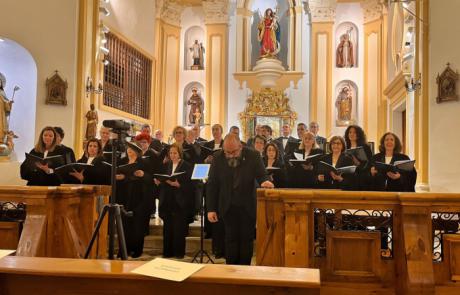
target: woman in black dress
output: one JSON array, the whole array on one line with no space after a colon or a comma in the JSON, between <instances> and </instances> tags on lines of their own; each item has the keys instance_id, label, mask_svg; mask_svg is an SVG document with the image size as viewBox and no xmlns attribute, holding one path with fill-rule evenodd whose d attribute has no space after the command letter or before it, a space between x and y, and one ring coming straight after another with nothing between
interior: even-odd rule
<instances>
[{"instance_id":1,"label":"woman in black dress","mask_svg":"<svg viewBox=\"0 0 460 295\"><path fill-rule=\"evenodd\" d=\"M366 161L362 160L361 161L354 156L352 156L353 163L357 166L356 171L352 179L353 184L352 185L355 190L365 191L371 189L372 185L372 179L370 171L372 164L372 158L373 154L367 142L365 133L362 128L356 125L350 125L345 132L345 140L347 149L351 149L362 148L366 155L367 159Z\"/></svg>"},{"instance_id":2,"label":"woman in black dress","mask_svg":"<svg viewBox=\"0 0 460 295\"><path fill-rule=\"evenodd\" d=\"M160 217L164 221L163 230L163 257L170 257L183 258L185 254L185 240L188 230L188 215L189 207L192 202L192 195L189 193L191 185L191 168L190 164L182 159L182 145L175 143L170 146L168 155L169 161L164 166L163 174L171 175L174 173L183 173L172 180L166 180L162 182L157 178L155 178L155 183L160 186L160 201L159 206Z\"/></svg>"},{"instance_id":3,"label":"woman in black dress","mask_svg":"<svg viewBox=\"0 0 460 295\"><path fill-rule=\"evenodd\" d=\"M57 186L61 183L54 171L54 169L61 165L65 164L63 156L64 152L61 147L57 146L57 138L56 133L53 127L48 126L43 128L38 139L38 141L34 148L31 150L29 154L40 158L46 158L62 155L62 160L60 161L60 165L54 165L57 167L49 167L48 164L44 164L39 162L32 162L26 159L21 165L20 170L21 178L27 181L27 185L44 186Z\"/></svg>"},{"instance_id":4,"label":"woman in black dress","mask_svg":"<svg viewBox=\"0 0 460 295\"><path fill-rule=\"evenodd\" d=\"M315 167L312 163L306 164L300 164L289 161L291 159L297 159L295 154L300 155L303 160L310 156L321 154L323 154L323 152L319 147L315 139L315 135L310 132L304 132L302 135L301 142L298 148L294 150L290 157L287 161L289 182L291 187L298 188L316 188L316 176Z\"/></svg>"},{"instance_id":5,"label":"woman in black dress","mask_svg":"<svg viewBox=\"0 0 460 295\"><path fill-rule=\"evenodd\" d=\"M417 175L415 168L411 171L388 172L385 174L380 172L374 167L371 168L371 173L373 177L374 189L378 191L410 192L414 192ZM394 133L388 132L381 137L379 148L379 153L373 156L373 162L380 162L393 165L397 161L411 160L408 156L402 153L402 144L398 137Z\"/></svg>"},{"instance_id":6,"label":"woman in black dress","mask_svg":"<svg viewBox=\"0 0 460 295\"><path fill-rule=\"evenodd\" d=\"M340 136L333 136L329 143L329 148L332 152L324 157L322 161L336 168L339 168L353 165L353 160L345 154L343 153L345 150L345 140ZM339 175L331 171L329 174L324 174L319 171L317 176L318 184L320 188L329 189L340 189L349 190L353 189L351 182L353 176L349 174L345 174Z\"/></svg>"},{"instance_id":7,"label":"woman in black dress","mask_svg":"<svg viewBox=\"0 0 460 295\"><path fill-rule=\"evenodd\" d=\"M268 143L265 147L263 153L263 157L264 165L271 179L270 179L273 183L276 188L282 188L287 187L287 176L284 163L280 155L276 144L272 143Z\"/></svg>"},{"instance_id":8,"label":"woman in black dress","mask_svg":"<svg viewBox=\"0 0 460 295\"><path fill-rule=\"evenodd\" d=\"M142 161L141 156L142 150L134 143L128 142L126 151L127 157L121 159L119 166L128 164L132 165L132 169L128 169L123 173L117 172L116 176L117 182L117 202L124 206L125 210L133 212L133 216L123 216L123 223L128 255L134 258L138 257L143 253L144 237L147 231L145 219L150 216L153 199L151 193L151 179L145 171L145 167Z\"/></svg>"}]
</instances>

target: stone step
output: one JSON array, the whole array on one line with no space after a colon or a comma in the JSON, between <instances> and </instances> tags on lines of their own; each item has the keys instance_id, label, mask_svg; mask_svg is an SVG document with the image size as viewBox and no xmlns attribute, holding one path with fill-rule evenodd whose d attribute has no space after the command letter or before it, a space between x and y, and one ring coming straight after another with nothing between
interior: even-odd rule
<instances>
[{"instance_id":1,"label":"stone step","mask_svg":"<svg viewBox=\"0 0 460 295\"><path fill-rule=\"evenodd\" d=\"M144 242L144 253L148 253L150 255L161 255L163 250L163 237L160 235L150 235L145 237ZM200 237L186 237L186 256L193 256L200 248ZM212 243L210 239L205 239L203 245L204 250L207 251L211 256L212 248Z\"/></svg>"}]
</instances>

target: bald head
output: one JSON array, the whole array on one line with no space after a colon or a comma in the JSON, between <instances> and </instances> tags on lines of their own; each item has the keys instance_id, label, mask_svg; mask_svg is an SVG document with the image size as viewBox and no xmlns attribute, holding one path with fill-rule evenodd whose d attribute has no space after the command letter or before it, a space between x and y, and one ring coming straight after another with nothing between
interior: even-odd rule
<instances>
[{"instance_id":1,"label":"bald head","mask_svg":"<svg viewBox=\"0 0 460 295\"><path fill-rule=\"evenodd\" d=\"M229 158L235 158L240 156L242 148L242 146L241 142L239 138L236 134L230 133L225 136L223 145L223 149L226 157Z\"/></svg>"}]
</instances>

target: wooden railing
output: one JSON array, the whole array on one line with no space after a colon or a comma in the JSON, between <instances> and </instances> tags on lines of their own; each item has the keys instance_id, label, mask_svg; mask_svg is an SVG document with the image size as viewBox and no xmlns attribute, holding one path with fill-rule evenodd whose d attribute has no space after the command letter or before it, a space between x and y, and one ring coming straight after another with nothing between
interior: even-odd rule
<instances>
[{"instance_id":1,"label":"wooden railing","mask_svg":"<svg viewBox=\"0 0 460 295\"><path fill-rule=\"evenodd\" d=\"M137 275L130 271L145 262L125 261L88 260L45 258L13 257L7 257L0 260L0 294L33 294L38 295L47 294L152 294L225 295L254 295L277 294L301 295L320 294L320 284L319 271L315 269L267 267L220 265L208 265L181 283Z\"/></svg>"},{"instance_id":2,"label":"wooden railing","mask_svg":"<svg viewBox=\"0 0 460 295\"><path fill-rule=\"evenodd\" d=\"M21 256L46 257L59 257L78 258L83 256L98 216L98 207L108 202L108 197L110 193L110 187L104 186L72 186L50 187L15 186L0 186L0 201L6 201L26 204L26 219L23 225L23 229L17 247L16 255ZM107 241L107 221L106 219L97 241L97 247L93 247L91 257L105 257ZM8 241L9 244L17 243L17 236L11 235ZM18 229L13 228L10 233Z\"/></svg>"},{"instance_id":3,"label":"wooden railing","mask_svg":"<svg viewBox=\"0 0 460 295\"><path fill-rule=\"evenodd\" d=\"M322 284L322 294L344 294L357 288L365 293L394 294L432 294L446 292L460 292L460 285L456 281L460 279L460 194L413 193L356 192L313 190L275 190L258 190L257 235L257 265L301 267L312 267L320 269Z\"/></svg>"}]
</instances>

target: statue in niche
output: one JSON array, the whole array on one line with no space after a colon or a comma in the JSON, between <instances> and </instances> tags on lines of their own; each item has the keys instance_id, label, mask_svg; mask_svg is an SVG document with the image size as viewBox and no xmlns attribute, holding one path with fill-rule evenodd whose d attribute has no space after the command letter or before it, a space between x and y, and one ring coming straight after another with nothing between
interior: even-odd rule
<instances>
[{"instance_id":1,"label":"statue in niche","mask_svg":"<svg viewBox=\"0 0 460 295\"><path fill-rule=\"evenodd\" d=\"M340 36L340 42L337 48L336 53L336 66L340 68L350 68L354 66L355 65L353 56L353 52L354 48L351 36L351 33L354 27L350 27L345 33Z\"/></svg>"},{"instance_id":2,"label":"statue in niche","mask_svg":"<svg viewBox=\"0 0 460 295\"><path fill-rule=\"evenodd\" d=\"M192 52L193 64L191 67L192 70L201 70L205 67L203 67L204 63L204 48L202 42L198 43L198 40L195 40L194 44L188 49Z\"/></svg>"},{"instance_id":3,"label":"statue in niche","mask_svg":"<svg viewBox=\"0 0 460 295\"><path fill-rule=\"evenodd\" d=\"M340 126L345 126L349 124L351 122L352 118L352 104L353 96L352 89L351 85L346 85L341 88L337 97L335 105L337 109L337 125Z\"/></svg>"},{"instance_id":4,"label":"statue in niche","mask_svg":"<svg viewBox=\"0 0 460 295\"><path fill-rule=\"evenodd\" d=\"M0 73L0 143L7 143L8 139L7 135L13 132L9 130L9 125L10 115L14 101L14 96L16 91L21 89L17 86L14 87L13 94L11 100L7 98L7 96L4 90L6 83L6 79L4 75Z\"/></svg>"},{"instance_id":5,"label":"statue in niche","mask_svg":"<svg viewBox=\"0 0 460 295\"><path fill-rule=\"evenodd\" d=\"M86 140L88 140L96 137L97 131L98 118L98 114L93 103L90 105L90 109L86 114L87 124L85 136Z\"/></svg>"},{"instance_id":6,"label":"statue in niche","mask_svg":"<svg viewBox=\"0 0 460 295\"><path fill-rule=\"evenodd\" d=\"M202 125L203 123L203 100L199 94L198 95L198 91L196 87L192 88L192 95L187 102L187 105L190 105L189 120L189 124L192 125L197 125L195 124Z\"/></svg>"},{"instance_id":7,"label":"statue in niche","mask_svg":"<svg viewBox=\"0 0 460 295\"><path fill-rule=\"evenodd\" d=\"M264 16L260 16L261 21L258 25L258 40L260 43L260 58L272 57L276 57L280 50L280 27L277 15L271 8L267 8L265 12Z\"/></svg>"}]
</instances>

